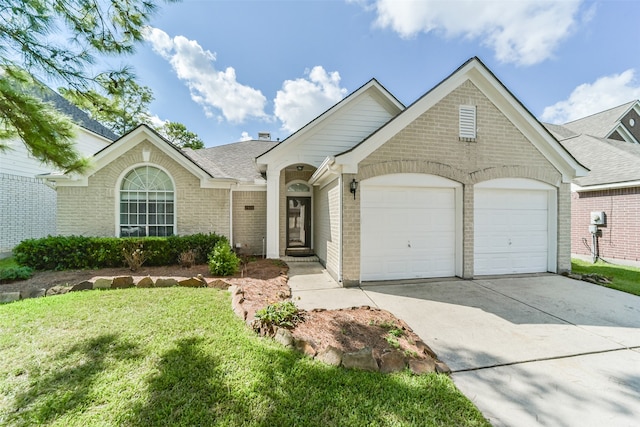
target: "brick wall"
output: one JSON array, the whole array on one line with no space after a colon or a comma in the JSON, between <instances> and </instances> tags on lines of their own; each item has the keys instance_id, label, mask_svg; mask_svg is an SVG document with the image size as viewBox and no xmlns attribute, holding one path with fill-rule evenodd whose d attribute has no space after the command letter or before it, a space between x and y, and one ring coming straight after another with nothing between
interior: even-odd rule
<instances>
[{"instance_id":1,"label":"brick wall","mask_svg":"<svg viewBox=\"0 0 640 427\"><path fill-rule=\"evenodd\" d=\"M42 180L31 177L25 177L7 174L0 174L0 253L9 252L19 243L23 240L33 238L39 238L56 234L56 191L44 184Z\"/></svg>"},{"instance_id":2,"label":"brick wall","mask_svg":"<svg viewBox=\"0 0 640 427\"><path fill-rule=\"evenodd\" d=\"M118 207L118 190L119 180L124 171L135 165L159 166L168 172L175 182L177 233L181 235L215 232L229 237L230 227L229 189L200 189L200 180L150 143L145 141L114 160L107 166L89 177L88 186L58 187L57 229L59 234L71 234L93 236L116 236L116 214ZM142 151L146 147L151 153L149 162L143 162Z\"/></svg>"},{"instance_id":3,"label":"brick wall","mask_svg":"<svg viewBox=\"0 0 640 427\"><path fill-rule=\"evenodd\" d=\"M580 255L591 255L590 250L585 246L585 242L592 247L592 237L589 231L590 217L590 212L605 212L606 218L606 226L599 226L598 242L600 257L607 259L616 259L634 261L640 261L640 187L631 188L584 192L571 194L571 252Z\"/></svg>"},{"instance_id":4,"label":"brick wall","mask_svg":"<svg viewBox=\"0 0 640 427\"><path fill-rule=\"evenodd\" d=\"M262 255L266 250L266 246L263 249L263 238L266 245L266 191L233 191L233 244L237 249L237 244L240 244L241 253L252 255Z\"/></svg>"},{"instance_id":5,"label":"brick wall","mask_svg":"<svg viewBox=\"0 0 640 427\"><path fill-rule=\"evenodd\" d=\"M558 227L558 242L569 241L570 215L567 188L560 185L561 175L525 137L472 82L466 81L442 100L420 116L360 163L357 176L343 175L344 182L348 183L353 178L360 180L391 173L423 173L441 176L463 184L463 215L464 219L463 242L463 277L473 277L473 185L488 180L499 178L525 178L538 180L559 188L558 196L568 198L566 203L558 202L558 220L563 222ZM344 205L343 250L343 272L345 284L358 282L360 274L360 221L359 196L355 201L349 200ZM475 105L477 109L477 137L475 142L460 142L458 136L458 105ZM570 253L567 245L558 244L558 271L570 264ZM348 195L348 184L342 188L344 194Z\"/></svg>"}]
</instances>

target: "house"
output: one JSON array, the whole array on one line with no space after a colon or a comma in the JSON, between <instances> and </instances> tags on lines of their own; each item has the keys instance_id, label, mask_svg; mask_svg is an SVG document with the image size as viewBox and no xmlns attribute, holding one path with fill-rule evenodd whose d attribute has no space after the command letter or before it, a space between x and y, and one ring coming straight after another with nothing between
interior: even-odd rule
<instances>
[{"instance_id":1,"label":"house","mask_svg":"<svg viewBox=\"0 0 640 427\"><path fill-rule=\"evenodd\" d=\"M572 209L572 252L575 257L593 259L599 258L612 262L621 264L640 265L640 194L640 102L636 100L608 110L562 125L546 125L566 149L583 164L591 170L588 176L575 178L573 182L571 203Z\"/></svg>"},{"instance_id":2,"label":"house","mask_svg":"<svg viewBox=\"0 0 640 427\"><path fill-rule=\"evenodd\" d=\"M216 232L226 235L237 249L274 258L315 253L331 275L346 287L367 281L454 276L469 278L481 275L566 271L570 269L570 181L588 173L506 88L478 58L472 58L407 108L374 78L281 142L254 140L195 151L176 148L143 124L94 156L94 169L85 175L48 175L58 191L58 233L109 236L188 234L198 232Z\"/></svg>"},{"instance_id":3,"label":"house","mask_svg":"<svg viewBox=\"0 0 640 427\"><path fill-rule=\"evenodd\" d=\"M56 193L54 189L37 176L50 171L51 167L42 163L31 156L21 140L8 141L11 149L0 153L0 222L2 226L0 230L0 256L4 254L9 255L12 248L24 239L45 237L50 234L56 234ZM77 126L76 148L83 156L89 156L112 142L117 136L53 91L49 91L42 96L60 111L70 117Z\"/></svg>"}]
</instances>

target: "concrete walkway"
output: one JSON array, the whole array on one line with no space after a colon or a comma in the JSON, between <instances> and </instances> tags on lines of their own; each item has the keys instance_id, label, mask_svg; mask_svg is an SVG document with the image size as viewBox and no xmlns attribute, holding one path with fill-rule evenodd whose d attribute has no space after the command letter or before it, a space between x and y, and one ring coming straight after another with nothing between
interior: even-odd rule
<instances>
[{"instance_id":1,"label":"concrete walkway","mask_svg":"<svg viewBox=\"0 0 640 427\"><path fill-rule=\"evenodd\" d=\"M472 280L443 280L371 285L361 288L342 289L317 263L303 266L291 262L290 283L295 303L302 308L344 308L360 305L368 305L386 309L405 321L453 370L453 379L459 389L475 403L494 426L534 426L541 425L564 426L637 426L640 419L640 297L554 275Z\"/></svg>"}]
</instances>

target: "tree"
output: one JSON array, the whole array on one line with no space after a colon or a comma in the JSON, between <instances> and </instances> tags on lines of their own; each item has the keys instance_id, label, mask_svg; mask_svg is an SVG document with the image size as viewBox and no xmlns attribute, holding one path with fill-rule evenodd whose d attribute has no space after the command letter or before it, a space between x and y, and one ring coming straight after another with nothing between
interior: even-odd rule
<instances>
[{"instance_id":1,"label":"tree","mask_svg":"<svg viewBox=\"0 0 640 427\"><path fill-rule=\"evenodd\" d=\"M200 149L204 148L204 144L197 134L188 130L184 124L177 122L166 121L161 127L156 128L156 130L172 143L177 146L183 148Z\"/></svg>"},{"instance_id":2,"label":"tree","mask_svg":"<svg viewBox=\"0 0 640 427\"><path fill-rule=\"evenodd\" d=\"M55 167L68 171L84 171L88 165L87 161L82 160L73 146L73 127L69 119L55 112L52 106L37 96L46 90L44 84L32 76L60 82L71 89L87 92L93 87L102 87L109 94L117 93L119 86L134 79L133 74L129 68L91 72L98 56L115 56L132 53L136 43L143 39L143 31L157 7L152 0L0 0L0 136L3 140L18 137L23 141L33 156ZM60 35L69 32L72 36L64 42L51 34ZM6 150L9 146L0 140L0 150Z\"/></svg>"},{"instance_id":3,"label":"tree","mask_svg":"<svg viewBox=\"0 0 640 427\"><path fill-rule=\"evenodd\" d=\"M139 85L133 80L124 80L116 87L110 89L112 93L108 93L110 82L105 80L103 76L99 76L98 81L102 90L92 89L85 91L68 88L59 88L60 94L88 114L92 118L119 135L123 135L141 123L148 123L150 119L148 108L149 103L154 99L152 91L149 87Z\"/></svg>"}]
</instances>

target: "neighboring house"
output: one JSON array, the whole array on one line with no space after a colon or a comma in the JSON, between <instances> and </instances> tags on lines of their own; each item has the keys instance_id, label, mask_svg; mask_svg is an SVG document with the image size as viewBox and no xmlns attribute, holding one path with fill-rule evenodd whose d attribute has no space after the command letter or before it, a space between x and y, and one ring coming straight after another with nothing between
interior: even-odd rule
<instances>
[{"instance_id":1,"label":"neighboring house","mask_svg":"<svg viewBox=\"0 0 640 427\"><path fill-rule=\"evenodd\" d=\"M195 151L178 149L146 126L138 127L95 155L93 169L85 175L47 176L58 185L58 233L104 236L160 235L214 232L226 235L237 249L274 258L315 253L331 275L347 287L365 281L456 276L470 278L478 275L568 271L570 267L570 181L587 172L477 58L473 58L407 108L375 80L371 80L282 142L256 140Z\"/></svg>"},{"instance_id":2,"label":"neighboring house","mask_svg":"<svg viewBox=\"0 0 640 427\"><path fill-rule=\"evenodd\" d=\"M640 101L632 101L621 106L562 125L546 125L566 149L584 165L591 170L588 176L575 178L572 187L572 252L576 257L601 258L610 262L640 265ZM602 224L594 224L592 214L601 217ZM597 232L594 237L595 228L590 229L590 225L597 225ZM604 211L604 216L597 214Z\"/></svg>"},{"instance_id":3,"label":"neighboring house","mask_svg":"<svg viewBox=\"0 0 640 427\"><path fill-rule=\"evenodd\" d=\"M42 237L56 234L56 191L37 176L51 170L51 166L43 164L31 156L23 142L17 139L9 142L10 149L0 153L0 234L0 255L9 254L13 247L25 239ZM43 98L47 101L53 103L58 110L72 118L77 127L76 149L84 156L89 156L112 142L117 136L97 122L89 118L86 114L55 92L51 91Z\"/></svg>"}]
</instances>

